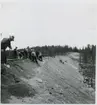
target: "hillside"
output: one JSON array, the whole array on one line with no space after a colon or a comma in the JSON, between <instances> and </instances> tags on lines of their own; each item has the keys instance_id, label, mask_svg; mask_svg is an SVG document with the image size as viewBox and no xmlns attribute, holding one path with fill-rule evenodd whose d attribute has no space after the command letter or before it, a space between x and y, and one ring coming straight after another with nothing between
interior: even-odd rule
<instances>
[{"instance_id":1,"label":"hillside","mask_svg":"<svg viewBox=\"0 0 97 105\"><path fill-rule=\"evenodd\" d=\"M95 92L92 88L86 87L88 86L83 83L83 78L79 72L79 67L78 63L79 55L78 53L68 53L67 55L63 56L56 56L55 58L49 57L45 57L42 63L39 61L40 66L34 63L27 59L23 60L12 61L8 61L11 66L11 68L10 69L3 67L1 68L7 71L8 72L3 75L1 75L1 89L2 87L1 94L1 102L4 103L20 103L39 104L83 104L91 104L95 103Z\"/></svg>"}]
</instances>

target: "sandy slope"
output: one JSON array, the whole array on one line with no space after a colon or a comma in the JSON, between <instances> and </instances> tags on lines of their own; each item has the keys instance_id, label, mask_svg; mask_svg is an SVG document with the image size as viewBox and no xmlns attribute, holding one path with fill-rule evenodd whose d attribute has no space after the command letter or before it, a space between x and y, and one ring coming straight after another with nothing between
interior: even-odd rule
<instances>
[{"instance_id":1,"label":"sandy slope","mask_svg":"<svg viewBox=\"0 0 97 105\"><path fill-rule=\"evenodd\" d=\"M41 66L36 65L35 63L31 62L28 60L12 62L10 62L12 66L11 68L12 69L8 71L11 72L15 74L19 81L18 83L11 82L10 80L6 82L3 81L7 79L3 78L2 83L2 84L7 86L2 86L2 102L11 103L18 103L45 104L47 103L52 104L73 103L77 104L78 103L82 104L87 103L91 104L95 103L95 93L93 89L89 88L88 89L84 83L83 85L83 77L79 74L78 69L78 53L70 53L65 56L57 56L54 58L44 58L44 62L39 62L39 63ZM60 61L61 59L64 63L63 65ZM13 83L14 84L10 84L11 83ZM8 84L8 82L10 83Z\"/></svg>"}]
</instances>

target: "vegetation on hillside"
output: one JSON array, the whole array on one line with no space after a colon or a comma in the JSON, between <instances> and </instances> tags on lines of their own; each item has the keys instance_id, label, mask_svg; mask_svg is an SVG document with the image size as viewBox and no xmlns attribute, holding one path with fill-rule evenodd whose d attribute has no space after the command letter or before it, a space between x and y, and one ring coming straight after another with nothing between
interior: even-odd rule
<instances>
[{"instance_id":1,"label":"vegetation on hillside","mask_svg":"<svg viewBox=\"0 0 97 105\"><path fill-rule=\"evenodd\" d=\"M92 87L93 88L95 88L95 81L96 67L96 45L90 45L88 44L85 48L81 49L80 49L79 53L80 51L79 63L80 67L80 71L84 77L85 78L84 81L86 83Z\"/></svg>"}]
</instances>

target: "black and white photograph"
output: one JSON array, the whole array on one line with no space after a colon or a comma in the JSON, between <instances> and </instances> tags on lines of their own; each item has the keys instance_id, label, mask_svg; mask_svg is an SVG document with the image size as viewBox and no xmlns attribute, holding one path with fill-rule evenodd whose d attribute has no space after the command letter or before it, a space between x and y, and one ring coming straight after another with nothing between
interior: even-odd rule
<instances>
[{"instance_id":1,"label":"black and white photograph","mask_svg":"<svg viewBox=\"0 0 97 105\"><path fill-rule=\"evenodd\" d=\"M0 33L1 49L0 47L1 53L1 64L0 93L1 94L0 99L1 104L96 104L96 37L97 33L96 26L96 21L97 5L96 0L0 0Z\"/></svg>"}]
</instances>

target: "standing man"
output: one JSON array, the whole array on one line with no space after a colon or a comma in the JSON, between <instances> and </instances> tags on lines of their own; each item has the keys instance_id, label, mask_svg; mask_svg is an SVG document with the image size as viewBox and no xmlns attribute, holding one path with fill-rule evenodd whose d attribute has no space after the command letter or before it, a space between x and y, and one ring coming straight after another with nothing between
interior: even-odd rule
<instances>
[{"instance_id":1,"label":"standing man","mask_svg":"<svg viewBox=\"0 0 97 105\"><path fill-rule=\"evenodd\" d=\"M7 63L6 65L7 61L6 51L5 51L8 46L11 50L12 49L11 45L11 41L14 41L14 36L10 36L9 38L3 38L1 42L1 64L3 64L8 67Z\"/></svg>"},{"instance_id":2,"label":"standing man","mask_svg":"<svg viewBox=\"0 0 97 105\"><path fill-rule=\"evenodd\" d=\"M31 61L31 47L30 49L28 45L27 49L28 51L28 57Z\"/></svg>"},{"instance_id":3,"label":"standing man","mask_svg":"<svg viewBox=\"0 0 97 105\"><path fill-rule=\"evenodd\" d=\"M26 49L24 47L24 54L25 58L27 58L27 54L28 54Z\"/></svg>"},{"instance_id":4,"label":"standing man","mask_svg":"<svg viewBox=\"0 0 97 105\"><path fill-rule=\"evenodd\" d=\"M15 47L14 52L14 58L18 58L18 53L17 48L19 47Z\"/></svg>"}]
</instances>

